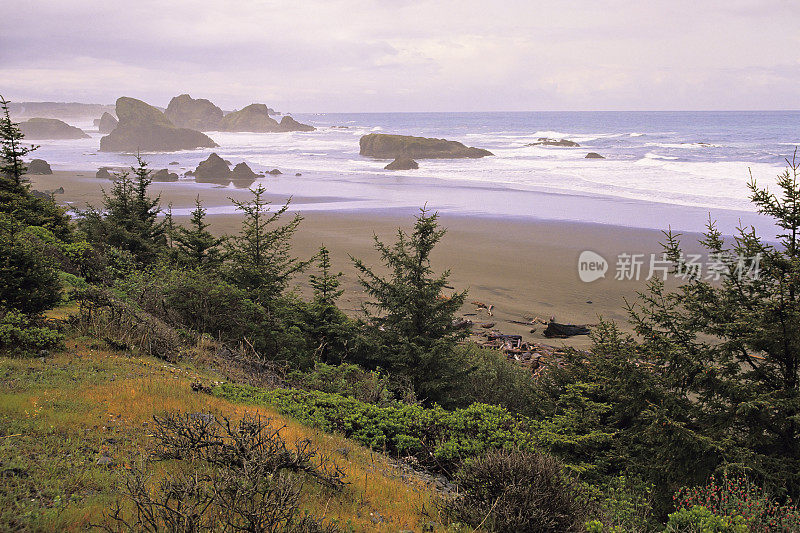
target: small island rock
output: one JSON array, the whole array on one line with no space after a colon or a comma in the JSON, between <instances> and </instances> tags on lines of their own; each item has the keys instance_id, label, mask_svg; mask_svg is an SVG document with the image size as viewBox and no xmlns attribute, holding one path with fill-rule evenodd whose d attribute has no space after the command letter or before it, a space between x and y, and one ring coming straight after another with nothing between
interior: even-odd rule
<instances>
[{"instance_id":1,"label":"small island rock","mask_svg":"<svg viewBox=\"0 0 800 533\"><path fill-rule=\"evenodd\" d=\"M37 175L52 175L52 170L49 164L45 160L41 159L33 159L27 166L27 173Z\"/></svg>"},{"instance_id":2,"label":"small island rock","mask_svg":"<svg viewBox=\"0 0 800 533\"><path fill-rule=\"evenodd\" d=\"M399 156L390 163L383 168L390 170L405 170L418 169L420 165L414 160L409 157L403 156Z\"/></svg>"},{"instance_id":3,"label":"small island rock","mask_svg":"<svg viewBox=\"0 0 800 533\"><path fill-rule=\"evenodd\" d=\"M401 135L371 133L360 138L360 155L384 159L393 159L401 156L405 156L414 159L441 158L479 158L494 155L487 150L466 146L460 142L441 139Z\"/></svg>"},{"instance_id":4,"label":"small island rock","mask_svg":"<svg viewBox=\"0 0 800 533\"><path fill-rule=\"evenodd\" d=\"M32 118L19 124L20 129L24 135L26 139L74 139L89 138L89 136L79 128L70 125L58 119L46 118Z\"/></svg>"},{"instance_id":5,"label":"small island rock","mask_svg":"<svg viewBox=\"0 0 800 533\"><path fill-rule=\"evenodd\" d=\"M605 157L599 154L594 152L589 152L585 157L585 158L590 159L605 159Z\"/></svg>"},{"instance_id":6,"label":"small island rock","mask_svg":"<svg viewBox=\"0 0 800 533\"><path fill-rule=\"evenodd\" d=\"M222 110L207 99L193 99L189 94L183 94L172 98L164 114L176 127L193 129L200 131L214 131L218 129L223 116Z\"/></svg>"}]
</instances>

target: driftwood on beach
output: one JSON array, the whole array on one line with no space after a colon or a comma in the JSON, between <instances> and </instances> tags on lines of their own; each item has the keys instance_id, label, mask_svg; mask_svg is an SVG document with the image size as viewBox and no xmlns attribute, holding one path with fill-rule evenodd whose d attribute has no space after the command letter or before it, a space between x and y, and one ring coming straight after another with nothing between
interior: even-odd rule
<instances>
[{"instance_id":1,"label":"driftwood on beach","mask_svg":"<svg viewBox=\"0 0 800 533\"><path fill-rule=\"evenodd\" d=\"M584 325L562 324L550 321L543 333L546 338L565 338L577 335L588 335L590 332L589 326Z\"/></svg>"}]
</instances>

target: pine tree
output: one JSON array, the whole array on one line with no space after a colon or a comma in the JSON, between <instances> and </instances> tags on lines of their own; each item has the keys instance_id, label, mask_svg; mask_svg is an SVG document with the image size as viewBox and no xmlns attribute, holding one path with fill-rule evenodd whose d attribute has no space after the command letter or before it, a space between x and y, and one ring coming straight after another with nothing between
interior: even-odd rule
<instances>
[{"instance_id":1,"label":"pine tree","mask_svg":"<svg viewBox=\"0 0 800 533\"><path fill-rule=\"evenodd\" d=\"M385 367L391 372L409 378L419 397L432 401L441 400L454 382L464 376L466 370L453 357L455 344L466 335L454 327L453 322L466 297L466 291L445 295L444 291L450 274L449 270L437 276L433 271L430 261L431 252L447 231L439 228L438 213L430 214L423 208L415 223L413 233L408 236L402 229L398 230L396 244L388 246L375 237L375 248L380 252L382 261L391 273L384 278L358 259L352 259L360 274L360 282L372 300L363 306L369 332L376 338L377 346L373 356L368 356L367 365Z\"/></svg>"},{"instance_id":2,"label":"pine tree","mask_svg":"<svg viewBox=\"0 0 800 533\"><path fill-rule=\"evenodd\" d=\"M197 196L194 209L191 214L190 228L179 226L174 231L174 240L179 253L179 259L192 267L209 267L213 268L219 265L222 260L221 247L226 239L222 237L216 237L207 229L210 225L205 222L206 211L203 207L199 196Z\"/></svg>"},{"instance_id":3,"label":"pine tree","mask_svg":"<svg viewBox=\"0 0 800 533\"><path fill-rule=\"evenodd\" d=\"M0 96L3 112L0 118L0 213L5 213L25 226L42 226L64 241L70 240L72 231L65 210L55 204L52 200L37 198L30 193L30 187L24 177L26 170L23 158L38 146L25 146L22 142L23 136L17 124L11 120L8 108L8 102Z\"/></svg>"},{"instance_id":4,"label":"pine tree","mask_svg":"<svg viewBox=\"0 0 800 533\"><path fill-rule=\"evenodd\" d=\"M24 146L21 141L24 137L18 125L11 120L8 101L0 95L0 105L3 115L0 119L0 137L2 141L0 148L0 188L13 192L19 193L24 191L24 175L27 169L23 159L27 154L37 149L36 145Z\"/></svg>"},{"instance_id":5,"label":"pine tree","mask_svg":"<svg viewBox=\"0 0 800 533\"><path fill-rule=\"evenodd\" d=\"M712 221L702 242L714 263L714 276L689 274L689 280L675 292L667 292L660 280L654 282L630 311L636 331L644 340L640 349L654 366L666 387L676 394L692 399L694 423L685 423L682 433L692 426L709 448L716 448L725 464L734 464L756 475L779 491L786 491L795 498L800 495L800 392L798 371L800 364L800 213L799 164L794 159L777 181L778 194L759 188L753 178L750 182L751 198L759 212L773 218L779 230L777 245L770 244L757 235L754 228L740 228L728 243ZM689 272L677 235L668 231L665 252L674 262L678 272Z\"/></svg>"},{"instance_id":6,"label":"pine tree","mask_svg":"<svg viewBox=\"0 0 800 533\"><path fill-rule=\"evenodd\" d=\"M319 274L310 274L309 279L315 296L309 306L309 319L310 329L308 333L316 345L317 358L324 363L340 363L348 354L350 341L354 333L350 320L346 316L337 306L337 300L344 292L340 287L341 272L333 274L331 269L330 252L323 244L317 255L317 267Z\"/></svg>"},{"instance_id":7,"label":"pine tree","mask_svg":"<svg viewBox=\"0 0 800 533\"><path fill-rule=\"evenodd\" d=\"M117 174L109 194L103 189L103 210L98 210L91 206L80 214L79 225L93 242L106 244L130 252L140 263L147 264L154 262L166 248L166 221L157 221L160 210L160 196L151 199L148 192L151 182L146 162L137 154L137 167L131 167L134 179L128 171Z\"/></svg>"},{"instance_id":8,"label":"pine tree","mask_svg":"<svg viewBox=\"0 0 800 533\"><path fill-rule=\"evenodd\" d=\"M270 211L270 202L265 199L266 189L260 184L256 189L249 189L254 196L250 201L242 202L231 199L237 209L244 214L241 233L230 240L228 251L231 262L229 274L231 282L249 293L253 300L265 305L282 295L293 275L305 269L310 262L301 260L291 255L291 240L303 218L296 214L286 225L278 223L289 207L289 201L276 211Z\"/></svg>"}]
</instances>

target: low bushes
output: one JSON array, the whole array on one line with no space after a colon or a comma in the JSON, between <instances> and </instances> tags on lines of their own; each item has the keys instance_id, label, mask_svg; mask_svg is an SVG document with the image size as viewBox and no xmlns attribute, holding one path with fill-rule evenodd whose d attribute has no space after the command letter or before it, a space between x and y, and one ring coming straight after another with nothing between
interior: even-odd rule
<instances>
[{"instance_id":1,"label":"low bushes","mask_svg":"<svg viewBox=\"0 0 800 533\"><path fill-rule=\"evenodd\" d=\"M229 400L274 406L280 413L327 432L337 432L366 446L400 456L414 456L422 465L451 474L465 458L475 457L490 449L509 447L533 450L537 443L527 419L512 414L504 408L476 403L466 408L449 411L437 405L431 408L399 403L382 406L367 403L337 394L289 389L266 390L230 384L224 384L214 389L214 393Z\"/></svg>"}]
</instances>

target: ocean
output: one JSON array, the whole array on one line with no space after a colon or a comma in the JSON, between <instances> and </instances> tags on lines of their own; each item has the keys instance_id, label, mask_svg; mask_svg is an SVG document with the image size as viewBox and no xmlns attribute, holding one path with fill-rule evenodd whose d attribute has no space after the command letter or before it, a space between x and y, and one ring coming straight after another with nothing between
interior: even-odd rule
<instances>
[{"instance_id":1,"label":"ocean","mask_svg":"<svg viewBox=\"0 0 800 533\"><path fill-rule=\"evenodd\" d=\"M667 226L690 231L701 230L709 215L720 220L728 233L740 222L768 228L748 200L750 173L761 186L772 186L800 143L800 112L508 112L486 113L363 113L293 114L296 119L318 127L316 132L271 134L207 132L220 148L167 153L144 154L152 168L192 169L213 151L235 163L246 161L256 172L279 168L283 175L263 178L266 187L277 194L326 197L331 200L305 205L304 209L408 209L423 206L453 214L543 218L663 229ZM492 151L496 156L473 160L421 160L418 171L387 171L382 168L389 162L359 156L359 137L374 131L451 139ZM41 141L36 156L47 160L55 170L95 170L101 166L130 166L132 155L98 152L100 134L92 130L91 123L78 123L92 138L72 141ZM529 145L542 137L575 140L581 147L571 148ZM209 206L211 212L229 212L231 206ZM606 159L585 159L587 152L599 153ZM186 181L186 186L211 187Z\"/></svg>"}]
</instances>

